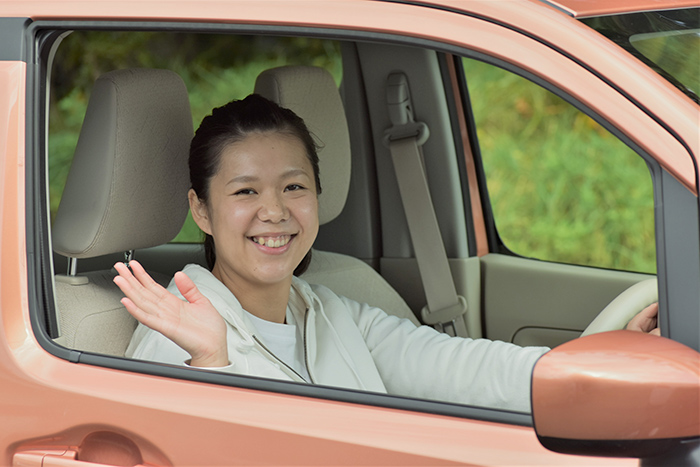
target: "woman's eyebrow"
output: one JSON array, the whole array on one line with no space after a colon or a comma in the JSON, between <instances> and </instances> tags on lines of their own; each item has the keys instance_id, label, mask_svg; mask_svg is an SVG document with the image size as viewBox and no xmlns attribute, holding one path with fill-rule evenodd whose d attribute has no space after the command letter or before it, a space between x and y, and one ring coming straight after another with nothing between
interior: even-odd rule
<instances>
[{"instance_id":1,"label":"woman's eyebrow","mask_svg":"<svg viewBox=\"0 0 700 467\"><path fill-rule=\"evenodd\" d=\"M226 185L228 185L234 183L241 183L243 184L255 182L259 180L259 177L254 176L250 175L241 175L233 178L226 183Z\"/></svg>"},{"instance_id":2,"label":"woman's eyebrow","mask_svg":"<svg viewBox=\"0 0 700 467\"><path fill-rule=\"evenodd\" d=\"M306 170L305 170L301 168L293 168L284 172L281 176L281 178L288 178L300 175L306 176L310 176L309 175Z\"/></svg>"},{"instance_id":3,"label":"woman's eyebrow","mask_svg":"<svg viewBox=\"0 0 700 467\"><path fill-rule=\"evenodd\" d=\"M253 175L240 175L235 177L234 177L225 184L228 185L236 183L244 184L258 182L261 178ZM297 176L305 176L310 177L307 171L301 168L292 168L280 174L280 179L285 179Z\"/></svg>"}]
</instances>

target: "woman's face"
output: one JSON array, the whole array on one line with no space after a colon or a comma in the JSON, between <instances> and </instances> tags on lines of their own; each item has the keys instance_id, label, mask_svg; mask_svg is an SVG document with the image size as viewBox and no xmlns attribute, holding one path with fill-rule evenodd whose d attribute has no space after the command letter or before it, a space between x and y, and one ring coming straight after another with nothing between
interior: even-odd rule
<instances>
[{"instance_id":1,"label":"woman's face","mask_svg":"<svg viewBox=\"0 0 700 467\"><path fill-rule=\"evenodd\" d=\"M216 263L212 272L226 284L233 283L243 286L268 285L290 280L294 270L312 246L318 232L318 203L313 169L302 142L296 137L276 132L249 135L243 140L225 147L221 155L219 170L211 180L207 204L199 202L194 192L190 189L190 203L195 220L202 230L214 237L216 249Z\"/></svg>"}]
</instances>

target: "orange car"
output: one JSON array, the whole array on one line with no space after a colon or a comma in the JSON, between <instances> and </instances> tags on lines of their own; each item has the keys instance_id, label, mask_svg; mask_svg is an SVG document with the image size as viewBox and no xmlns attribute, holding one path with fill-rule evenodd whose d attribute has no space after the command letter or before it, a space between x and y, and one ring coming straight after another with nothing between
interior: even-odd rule
<instances>
[{"instance_id":1,"label":"orange car","mask_svg":"<svg viewBox=\"0 0 700 467\"><path fill-rule=\"evenodd\" d=\"M700 225L698 163L700 151L700 9L696 0L608 1L557 0L467 1L264 0L91 2L0 0L0 368L0 464L23 466L166 465L592 465L700 465ZM211 108L256 90L300 113L321 142L321 229L306 280L448 334L553 348L537 361L532 378L531 413L223 373L124 357L136 323L119 303L122 294L112 282L114 262L135 257L163 284L188 263L205 264L199 236L187 217L187 153L193 127ZM621 329L636 312L658 300L661 337ZM321 88L315 76L333 77L332 89ZM295 100L285 94L288 84L302 90Z\"/></svg>"}]
</instances>

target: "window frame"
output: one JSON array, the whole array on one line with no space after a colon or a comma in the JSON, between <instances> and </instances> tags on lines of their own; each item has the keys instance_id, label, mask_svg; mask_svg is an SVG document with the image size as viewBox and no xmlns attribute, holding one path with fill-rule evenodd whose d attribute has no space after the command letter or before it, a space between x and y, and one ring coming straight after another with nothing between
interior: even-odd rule
<instances>
[{"instance_id":1,"label":"window frame","mask_svg":"<svg viewBox=\"0 0 700 467\"><path fill-rule=\"evenodd\" d=\"M28 108L35 109L27 113L27 224L30 318L34 335L41 347L50 354L69 362L182 380L349 403L450 416L478 421L486 421L526 427L532 427L532 414L464 405L454 403L306 384L182 367L154 362L148 362L64 348L54 342L50 336L56 330L56 311L53 287L53 263L49 245L48 196L45 175L47 168L47 146L42 138L48 126L48 114L45 109L48 94L44 91L49 85L47 70L48 58L53 52L51 46L57 37L64 32L75 30L163 31L176 32L212 32L224 34L241 34L300 35L335 40L368 40L401 44L407 42L425 47L434 42L383 34L322 28L286 27L262 25L198 23L194 22L92 21L72 21L37 21L28 27L28 35L36 46L32 48L28 69ZM32 114L39 118L31 119Z\"/></svg>"},{"instance_id":2,"label":"window frame","mask_svg":"<svg viewBox=\"0 0 700 467\"><path fill-rule=\"evenodd\" d=\"M52 284L53 272L49 237L47 196L45 179L46 163L45 131L48 124L46 111L47 61L50 54L52 38L64 31L80 29L150 30L285 35L301 35L338 40L356 40L383 42L429 48L440 52L487 61L510 70L547 88L554 87L535 75L494 57L459 46L426 39L374 32L365 32L324 28L238 24L179 22L109 21L36 21L27 28L28 55L27 80L27 188L27 256L30 318L34 335L38 342L48 353L70 362L145 374L227 386L374 406L429 413L522 426L532 426L531 415L498 410L472 407L444 402L430 401L380 394L278 381L238 375L225 375L205 370L196 370L66 349L54 343L49 336L52 328L51 317L56 315ZM551 90L593 118L621 139L626 138L615 127L582 103L557 88ZM657 163L639 148L638 153L648 161L652 161L655 186L660 175ZM482 200L487 204L487 195L481 187ZM468 108L462 108L462 112L469 117ZM482 188L484 182L482 173L480 183Z\"/></svg>"}]
</instances>

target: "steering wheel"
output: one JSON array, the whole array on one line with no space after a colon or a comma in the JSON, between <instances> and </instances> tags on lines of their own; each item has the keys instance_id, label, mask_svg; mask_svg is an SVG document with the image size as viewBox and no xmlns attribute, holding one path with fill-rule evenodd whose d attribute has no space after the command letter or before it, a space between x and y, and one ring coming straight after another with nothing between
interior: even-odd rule
<instances>
[{"instance_id":1,"label":"steering wheel","mask_svg":"<svg viewBox=\"0 0 700 467\"><path fill-rule=\"evenodd\" d=\"M628 322L640 311L658 300L658 292L657 279L653 278L636 283L628 288L611 301L585 329L581 335L581 337L591 334L613 330L624 329Z\"/></svg>"}]
</instances>

